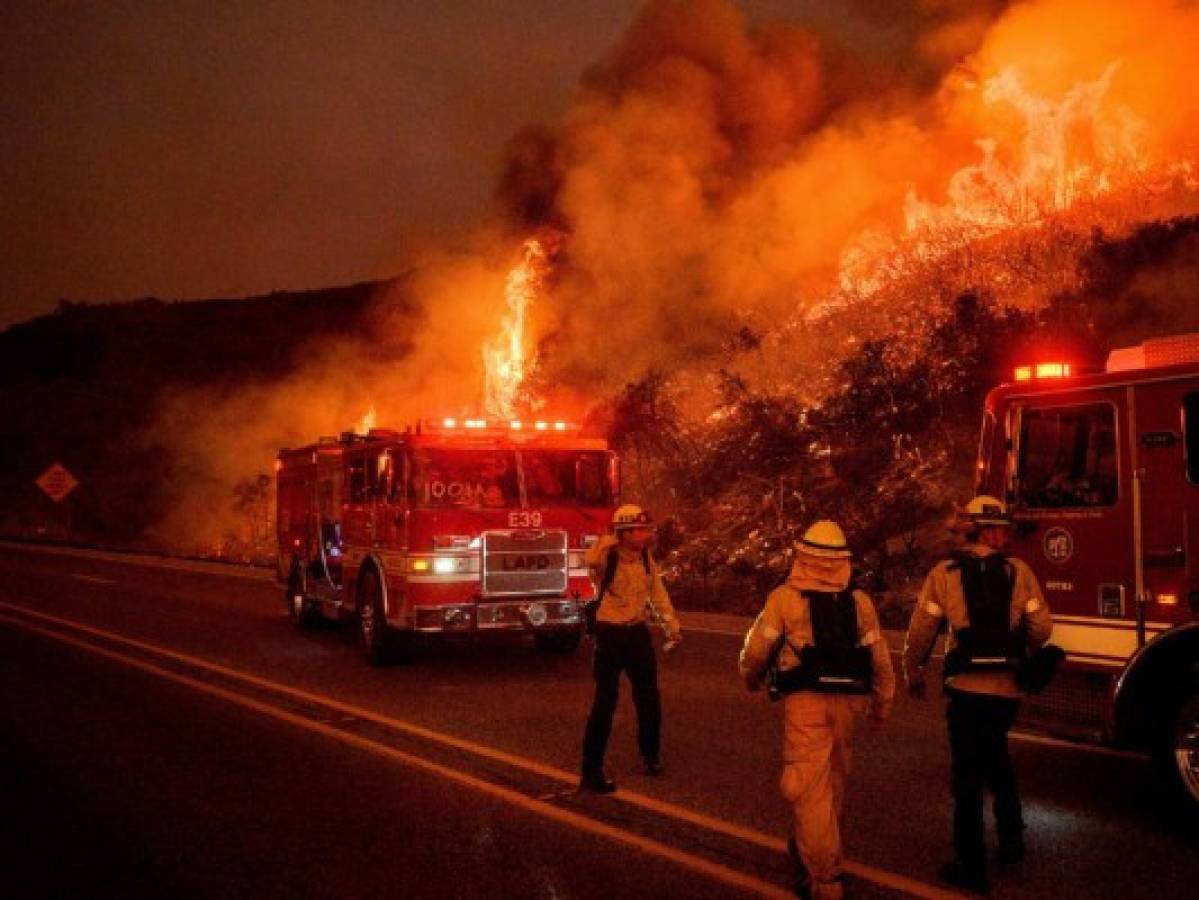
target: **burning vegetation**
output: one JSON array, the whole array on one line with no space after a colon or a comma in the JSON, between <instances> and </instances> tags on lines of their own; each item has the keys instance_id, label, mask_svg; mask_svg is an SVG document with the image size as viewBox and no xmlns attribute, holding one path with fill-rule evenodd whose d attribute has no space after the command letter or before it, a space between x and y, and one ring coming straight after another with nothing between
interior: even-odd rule
<instances>
[{"instance_id":1,"label":"burning vegetation","mask_svg":"<svg viewBox=\"0 0 1199 900\"><path fill-rule=\"evenodd\" d=\"M1093 359L1102 347L1196 326L1193 301L1199 257L1199 99L1186 90L1199 36L1199 8L1169 0L1086 2L1079 0L903 4L906 40L890 54L855 55L826 36L786 23L749 23L730 0L648 2L613 50L587 70L570 107L556 122L531 125L514 136L496 193L496 215L463 247L422 254L402 283L380 289L368 327L355 338L297 347L295 372L271 383L176 390L161 400L160 421L177 423L172 448L187 485L162 533L168 541L227 528L206 512L229 503L229 485L252 480L280 446L368 424L401 425L430 414L523 417L543 408L605 431L625 457L625 492L670 520L661 537L677 573L704 602L752 606L804 522L826 514L844 522L880 587L899 587L936 540L938 517L968 492L981 394L1006 376L1014 354L1039 341ZM899 15L886 4L861 4L862 14Z\"/></svg>"}]
</instances>

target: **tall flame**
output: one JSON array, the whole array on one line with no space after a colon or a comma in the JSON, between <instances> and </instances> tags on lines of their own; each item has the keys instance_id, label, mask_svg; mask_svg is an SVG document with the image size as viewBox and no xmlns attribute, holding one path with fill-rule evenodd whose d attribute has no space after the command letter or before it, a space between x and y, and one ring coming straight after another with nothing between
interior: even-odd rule
<instances>
[{"instance_id":1,"label":"tall flame","mask_svg":"<svg viewBox=\"0 0 1199 900\"><path fill-rule=\"evenodd\" d=\"M487 414L501 418L513 418L517 412L517 397L522 384L532 365L526 358L524 335L527 311L539 293L548 267L548 254L542 242L536 238L529 238L522 245L520 262L508 272L505 288L505 298L509 311L502 321L500 335L482 350L486 378L484 403Z\"/></svg>"},{"instance_id":2,"label":"tall flame","mask_svg":"<svg viewBox=\"0 0 1199 900\"><path fill-rule=\"evenodd\" d=\"M372 402L368 410L357 424L354 430L356 434L367 434L376 426L377 414L375 406Z\"/></svg>"}]
</instances>

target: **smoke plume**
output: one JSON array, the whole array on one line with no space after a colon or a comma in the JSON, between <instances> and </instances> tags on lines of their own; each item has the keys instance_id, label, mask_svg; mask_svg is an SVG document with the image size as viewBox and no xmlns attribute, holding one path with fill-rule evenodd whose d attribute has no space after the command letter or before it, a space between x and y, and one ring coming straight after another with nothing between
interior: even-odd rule
<instances>
[{"instance_id":1,"label":"smoke plume","mask_svg":"<svg viewBox=\"0 0 1199 900\"><path fill-rule=\"evenodd\" d=\"M558 121L531 125L514 136L496 188L497 218L463 251L424 255L402 289L420 311L389 316L390 297L379 297L378 328L355 346L315 348L298 359L294 379L214 397L176 396L163 415L186 420L180 457L196 483L226 489L232 479L267 466L276 447L349 428L374 403L385 426L479 406L482 393L480 349L493 340L504 313L504 279L529 233L550 228L561 240L546 294L529 311L528 345L541 355L536 381L552 404L584 397L592 404L653 369L699 379L737 354L738 335L773 335L774 356L758 351L756 369L741 359L742 377L791 377L806 364L828 364L852 339L849 322L886 323L890 297L918 303L933 269L950 280L942 288L1017 292L1009 238L1059 273L1051 290L1069 289L1070 255L1046 247L1048 229L1085 234L1095 225L1115 234L1144 220L1195 211L1199 97L1189 90L1199 36L1199 6L1167 0L1035 0L1030 3L862 0L852 7L865 20L893 19L907 28L896 59L857 53L827 35L786 22L751 22L730 0L652 0L609 53L586 70L573 104ZM1047 303L1051 289L1025 281L1021 303ZM180 509L181 520L197 522L212 503L194 498ZM826 310L851 311L830 328Z\"/></svg>"}]
</instances>

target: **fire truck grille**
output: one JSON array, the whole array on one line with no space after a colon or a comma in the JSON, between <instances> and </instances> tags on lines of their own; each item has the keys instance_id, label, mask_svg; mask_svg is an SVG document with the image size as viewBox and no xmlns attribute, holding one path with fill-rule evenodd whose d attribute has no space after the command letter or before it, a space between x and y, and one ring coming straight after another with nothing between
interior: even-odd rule
<instances>
[{"instance_id":1,"label":"fire truck grille","mask_svg":"<svg viewBox=\"0 0 1199 900\"><path fill-rule=\"evenodd\" d=\"M505 596L560 595L565 593L567 585L567 535L565 531L493 531L484 533L482 550L483 568L482 593L484 597Z\"/></svg>"}]
</instances>

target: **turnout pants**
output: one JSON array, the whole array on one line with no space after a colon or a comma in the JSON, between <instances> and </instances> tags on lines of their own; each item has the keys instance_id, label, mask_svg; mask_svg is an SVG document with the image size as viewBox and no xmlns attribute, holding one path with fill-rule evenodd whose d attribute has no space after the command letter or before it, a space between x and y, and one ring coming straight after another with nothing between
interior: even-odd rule
<instances>
[{"instance_id":1,"label":"turnout pants","mask_svg":"<svg viewBox=\"0 0 1199 900\"><path fill-rule=\"evenodd\" d=\"M954 802L953 832L955 856L962 865L975 871L985 871L986 858L983 815L985 787L993 793L993 810L1000 845L1022 845L1024 824L1015 776L1008 749L1008 732L1014 723L1019 709L1019 699L950 689L947 710L947 721L952 763L952 791Z\"/></svg>"},{"instance_id":2,"label":"turnout pants","mask_svg":"<svg viewBox=\"0 0 1199 900\"><path fill-rule=\"evenodd\" d=\"M655 761L659 760L661 712L656 663L650 632L646 625L618 626L597 623L593 667L596 689L584 736L582 770L585 775L601 772L619 693L621 672L626 672L632 687L633 699L637 716L637 743L643 759Z\"/></svg>"},{"instance_id":3,"label":"turnout pants","mask_svg":"<svg viewBox=\"0 0 1199 900\"><path fill-rule=\"evenodd\" d=\"M846 781L852 762L852 739L855 716L868 705L865 697L800 691L785 698L785 765L780 783L781 792L794 812L794 837L799 856L811 879L812 897L835 900L843 895L840 880L842 861L840 822Z\"/></svg>"}]
</instances>

